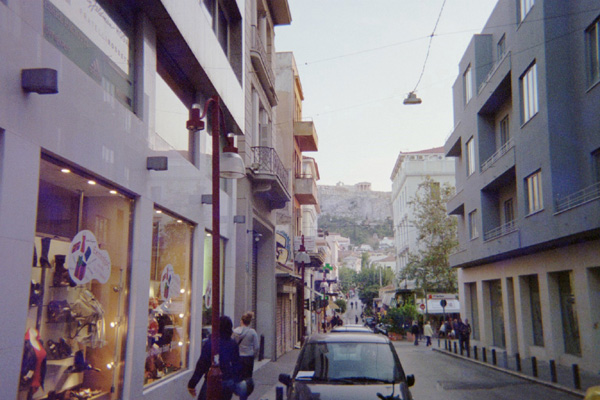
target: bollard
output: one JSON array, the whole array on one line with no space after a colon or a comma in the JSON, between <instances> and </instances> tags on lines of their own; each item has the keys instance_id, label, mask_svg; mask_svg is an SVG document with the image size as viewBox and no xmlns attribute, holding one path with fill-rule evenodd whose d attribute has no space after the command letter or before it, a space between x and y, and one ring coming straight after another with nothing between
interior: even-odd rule
<instances>
[{"instance_id":1,"label":"bollard","mask_svg":"<svg viewBox=\"0 0 600 400\"><path fill-rule=\"evenodd\" d=\"M264 342L265 340L264 335L261 335L260 338L259 353L258 357L258 361L262 361L264 357Z\"/></svg>"},{"instance_id":2,"label":"bollard","mask_svg":"<svg viewBox=\"0 0 600 400\"><path fill-rule=\"evenodd\" d=\"M508 369L508 356L507 351L504 351L503 354L503 368Z\"/></svg>"},{"instance_id":3,"label":"bollard","mask_svg":"<svg viewBox=\"0 0 600 400\"><path fill-rule=\"evenodd\" d=\"M486 348L484 347L482 347L482 356L483 362L487 362L487 355Z\"/></svg>"},{"instance_id":4,"label":"bollard","mask_svg":"<svg viewBox=\"0 0 600 400\"><path fill-rule=\"evenodd\" d=\"M533 377L538 377L537 361L535 356L533 356L531 357L532 367L532 371Z\"/></svg>"},{"instance_id":5,"label":"bollard","mask_svg":"<svg viewBox=\"0 0 600 400\"><path fill-rule=\"evenodd\" d=\"M581 390L581 383L579 371L578 364L572 364L572 369L574 385L575 389Z\"/></svg>"},{"instance_id":6,"label":"bollard","mask_svg":"<svg viewBox=\"0 0 600 400\"><path fill-rule=\"evenodd\" d=\"M460 349L460 355L463 356L463 347L461 344Z\"/></svg>"},{"instance_id":7,"label":"bollard","mask_svg":"<svg viewBox=\"0 0 600 400\"><path fill-rule=\"evenodd\" d=\"M478 360L478 350L477 346L475 346L473 347L474 353L474 359L477 360Z\"/></svg>"},{"instance_id":8,"label":"bollard","mask_svg":"<svg viewBox=\"0 0 600 400\"><path fill-rule=\"evenodd\" d=\"M441 346L440 344L440 340L438 337L438 348L442 347Z\"/></svg>"},{"instance_id":9,"label":"bollard","mask_svg":"<svg viewBox=\"0 0 600 400\"><path fill-rule=\"evenodd\" d=\"M496 356L496 350L494 349L492 349L492 364L495 365L496 365L497 361Z\"/></svg>"},{"instance_id":10,"label":"bollard","mask_svg":"<svg viewBox=\"0 0 600 400\"><path fill-rule=\"evenodd\" d=\"M520 354L518 353L515 354L516 364L516 368L518 372L520 372L522 371L521 364Z\"/></svg>"},{"instance_id":11,"label":"bollard","mask_svg":"<svg viewBox=\"0 0 600 400\"><path fill-rule=\"evenodd\" d=\"M445 350L448 350L448 342L446 338L444 341L445 346Z\"/></svg>"},{"instance_id":12,"label":"bollard","mask_svg":"<svg viewBox=\"0 0 600 400\"><path fill-rule=\"evenodd\" d=\"M454 353L457 354L457 344L458 343L454 342Z\"/></svg>"},{"instance_id":13,"label":"bollard","mask_svg":"<svg viewBox=\"0 0 600 400\"><path fill-rule=\"evenodd\" d=\"M276 388L276 400L283 400L283 387L279 386L277 387Z\"/></svg>"},{"instance_id":14,"label":"bollard","mask_svg":"<svg viewBox=\"0 0 600 400\"><path fill-rule=\"evenodd\" d=\"M549 362L550 366L551 382L555 383L557 382L557 378L556 369L555 360L550 360Z\"/></svg>"}]
</instances>

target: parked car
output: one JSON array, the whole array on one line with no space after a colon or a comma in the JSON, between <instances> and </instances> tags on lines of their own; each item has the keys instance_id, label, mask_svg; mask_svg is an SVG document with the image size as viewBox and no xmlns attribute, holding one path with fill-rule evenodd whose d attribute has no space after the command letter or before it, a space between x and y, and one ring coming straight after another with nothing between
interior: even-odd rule
<instances>
[{"instance_id":1,"label":"parked car","mask_svg":"<svg viewBox=\"0 0 600 400\"><path fill-rule=\"evenodd\" d=\"M356 400L380 399L413 400L409 388L414 385L415 379L413 375L406 375L396 352L390 340L385 336L368 333L347 333L343 334L335 333L313 335L304 345L298 357L293 374L279 374L279 381L285 385L288 400L309 400L315 398L322 400L335 399Z\"/></svg>"},{"instance_id":2,"label":"parked car","mask_svg":"<svg viewBox=\"0 0 600 400\"><path fill-rule=\"evenodd\" d=\"M333 328L332 328L331 332L333 333L338 332L362 332L373 333L372 329L366 326L353 324L349 324L347 325L337 326Z\"/></svg>"}]
</instances>

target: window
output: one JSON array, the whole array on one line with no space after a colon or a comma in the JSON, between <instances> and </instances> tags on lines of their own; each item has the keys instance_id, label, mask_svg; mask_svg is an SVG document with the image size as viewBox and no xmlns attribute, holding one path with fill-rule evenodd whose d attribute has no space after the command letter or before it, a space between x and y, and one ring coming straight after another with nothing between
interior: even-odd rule
<instances>
[{"instance_id":1,"label":"window","mask_svg":"<svg viewBox=\"0 0 600 400\"><path fill-rule=\"evenodd\" d=\"M544 346L544 340L542 320L542 314L540 296L539 284L537 275L531 275L526 277L529 293L530 305L531 311L533 344L536 346Z\"/></svg>"},{"instance_id":2,"label":"window","mask_svg":"<svg viewBox=\"0 0 600 400\"><path fill-rule=\"evenodd\" d=\"M560 304L561 318L565 353L580 356L581 352L580 334L578 320L574 282L573 271L563 271L552 274L552 278L556 283L558 287L558 295Z\"/></svg>"},{"instance_id":3,"label":"window","mask_svg":"<svg viewBox=\"0 0 600 400\"><path fill-rule=\"evenodd\" d=\"M467 149L466 153L467 157L467 176L469 176L475 172L475 153L474 142L473 138L470 138L468 142L466 144Z\"/></svg>"},{"instance_id":4,"label":"window","mask_svg":"<svg viewBox=\"0 0 600 400\"><path fill-rule=\"evenodd\" d=\"M528 205L528 214L530 214L540 210L543 208L542 192L541 171L539 171L526 178L526 190Z\"/></svg>"},{"instance_id":5,"label":"window","mask_svg":"<svg viewBox=\"0 0 600 400\"><path fill-rule=\"evenodd\" d=\"M590 86L600 81L600 18L586 30L585 34L587 50L588 66L588 82Z\"/></svg>"},{"instance_id":6,"label":"window","mask_svg":"<svg viewBox=\"0 0 600 400\"><path fill-rule=\"evenodd\" d=\"M600 149L596 149L592 154L592 158L594 183L595 182L600 182Z\"/></svg>"},{"instance_id":7,"label":"window","mask_svg":"<svg viewBox=\"0 0 600 400\"><path fill-rule=\"evenodd\" d=\"M237 77L238 81L242 83L242 22L241 15L237 7L235 2L231 2L215 0L202 0L204 12L215 34L217 39Z\"/></svg>"},{"instance_id":8,"label":"window","mask_svg":"<svg viewBox=\"0 0 600 400\"><path fill-rule=\"evenodd\" d=\"M503 57L505 53L506 49L505 37L504 33L497 44L497 60L500 61Z\"/></svg>"},{"instance_id":9,"label":"window","mask_svg":"<svg viewBox=\"0 0 600 400\"><path fill-rule=\"evenodd\" d=\"M463 75L463 83L464 93L465 105L469 102L473 95L472 74L471 65L469 65L465 71Z\"/></svg>"},{"instance_id":10,"label":"window","mask_svg":"<svg viewBox=\"0 0 600 400\"><path fill-rule=\"evenodd\" d=\"M470 239L474 239L478 237L477 222L477 210L475 210L468 214L469 231Z\"/></svg>"},{"instance_id":11,"label":"window","mask_svg":"<svg viewBox=\"0 0 600 400\"><path fill-rule=\"evenodd\" d=\"M508 142L510 138L509 125L509 117L507 114L500 122L500 147L504 146Z\"/></svg>"},{"instance_id":12,"label":"window","mask_svg":"<svg viewBox=\"0 0 600 400\"><path fill-rule=\"evenodd\" d=\"M519 0L520 5L519 10L519 20L520 22L524 20L531 8L533 7L535 0Z\"/></svg>"},{"instance_id":13,"label":"window","mask_svg":"<svg viewBox=\"0 0 600 400\"><path fill-rule=\"evenodd\" d=\"M43 345L36 338L43 339L47 360L44 364L45 375L31 366L31 352L26 350L22 370L31 372L33 381L40 379L45 389L36 392L32 380L21 379L22 393L34 394L37 400L54 391L60 398L66 391L94 393L95 398L123 398L125 344L129 326L128 311L132 255L130 245L133 211L133 199L94 177L76 170L70 166L43 155L40 163L36 229L32 240L31 286L22 288L30 292L26 323L27 341L33 346ZM34 351L32 363L35 367L36 355Z\"/></svg>"},{"instance_id":14,"label":"window","mask_svg":"<svg viewBox=\"0 0 600 400\"><path fill-rule=\"evenodd\" d=\"M538 112L537 73L536 63L534 63L524 74L521 79L522 110L523 123L525 123L531 119Z\"/></svg>"},{"instance_id":15,"label":"window","mask_svg":"<svg viewBox=\"0 0 600 400\"><path fill-rule=\"evenodd\" d=\"M514 221L515 217L514 216L514 211L513 200L512 198L507 200L504 203L504 223L507 224L513 221Z\"/></svg>"},{"instance_id":16,"label":"window","mask_svg":"<svg viewBox=\"0 0 600 400\"><path fill-rule=\"evenodd\" d=\"M149 384L188 367L189 361L190 299L190 288L193 226L190 224L159 209L155 208L153 220L151 267L150 268L149 307L144 383Z\"/></svg>"},{"instance_id":17,"label":"window","mask_svg":"<svg viewBox=\"0 0 600 400\"><path fill-rule=\"evenodd\" d=\"M501 280L493 280L488 282L489 295L491 316L493 345L502 348L506 347L505 329L504 324L503 297Z\"/></svg>"}]
</instances>

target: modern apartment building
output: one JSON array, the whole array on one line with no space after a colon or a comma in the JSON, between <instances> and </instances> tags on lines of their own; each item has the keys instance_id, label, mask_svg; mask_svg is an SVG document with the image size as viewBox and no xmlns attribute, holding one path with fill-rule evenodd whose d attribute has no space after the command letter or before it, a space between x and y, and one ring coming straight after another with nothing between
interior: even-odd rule
<instances>
[{"instance_id":1,"label":"modern apartment building","mask_svg":"<svg viewBox=\"0 0 600 400\"><path fill-rule=\"evenodd\" d=\"M395 275L397 276L407 265L410 252L416 252L418 248L417 232L412 222L414 218L413 208L410 204L417 192L421 183L428 177L441 185L448 184L454 186L455 163L453 159L445 157L443 146L414 152L400 152L398 156L390 178L392 182L392 193L391 197L396 255Z\"/></svg>"},{"instance_id":2,"label":"modern apartment building","mask_svg":"<svg viewBox=\"0 0 600 400\"><path fill-rule=\"evenodd\" d=\"M226 143L225 132L245 133L243 38L244 3L240 1L198 0L125 1L51 0L37 1L1 0L0 7L0 210L1 289L7 310L0 328L0 385L4 399L40 399L70 391L100 399L146 399L187 398L187 384L201 348L203 325L208 324L212 303L212 206L211 135L221 126L221 142ZM233 316L235 269L237 185L223 178L220 185L221 313ZM208 117L204 130L186 129L193 104L209 105L209 116L220 106L219 118Z\"/></svg>"},{"instance_id":3,"label":"modern apartment building","mask_svg":"<svg viewBox=\"0 0 600 400\"><path fill-rule=\"evenodd\" d=\"M564 365L576 364L592 371L600 370L600 115L600 66L599 52L600 12L597 1L525 0L500 0L481 33L474 36L459 64L459 75L453 87L455 128L445 145L446 156L455 157L457 194L448 204L449 213L458 216L460 249L450 257L451 266L458 268L461 312L472 323L474 343L544 360L552 359Z\"/></svg>"}]
</instances>

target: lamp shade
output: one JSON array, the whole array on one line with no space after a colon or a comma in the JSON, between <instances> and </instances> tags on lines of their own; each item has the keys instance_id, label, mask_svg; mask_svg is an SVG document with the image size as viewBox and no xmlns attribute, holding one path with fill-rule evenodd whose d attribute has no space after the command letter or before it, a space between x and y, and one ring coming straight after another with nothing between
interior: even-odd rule
<instances>
[{"instance_id":1,"label":"lamp shade","mask_svg":"<svg viewBox=\"0 0 600 400\"><path fill-rule=\"evenodd\" d=\"M220 177L227 179L239 179L245 177L246 173L245 170L245 166L242 158L239 154L234 152L224 151L220 157Z\"/></svg>"},{"instance_id":2,"label":"lamp shade","mask_svg":"<svg viewBox=\"0 0 600 400\"><path fill-rule=\"evenodd\" d=\"M421 104L422 100L418 97L417 96L414 92L410 92L407 97L404 101L403 103L406 105L412 105Z\"/></svg>"},{"instance_id":3,"label":"lamp shade","mask_svg":"<svg viewBox=\"0 0 600 400\"><path fill-rule=\"evenodd\" d=\"M305 252L303 251L301 251L297 253L295 259L296 263L301 263L310 264L311 262L310 256Z\"/></svg>"}]
</instances>

